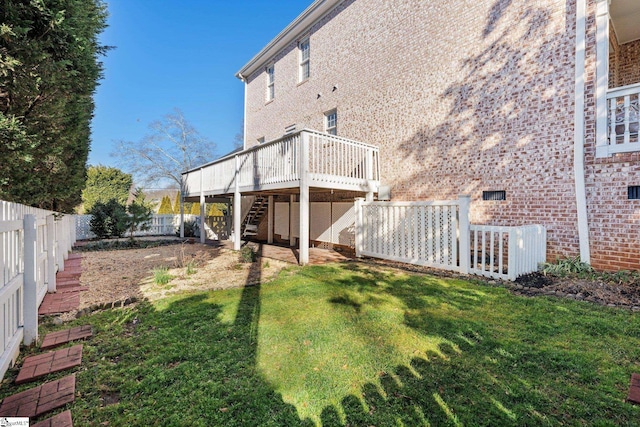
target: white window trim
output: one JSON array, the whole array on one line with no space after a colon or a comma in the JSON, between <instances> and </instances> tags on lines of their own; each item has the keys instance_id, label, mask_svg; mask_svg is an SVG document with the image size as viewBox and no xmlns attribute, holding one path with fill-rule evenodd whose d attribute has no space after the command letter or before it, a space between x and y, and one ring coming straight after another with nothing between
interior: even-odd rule
<instances>
[{"instance_id":1,"label":"white window trim","mask_svg":"<svg viewBox=\"0 0 640 427\"><path fill-rule=\"evenodd\" d=\"M324 113L324 126L325 132L333 135L337 135L337 122L338 120L337 109L333 109ZM335 115L335 117L334 121L332 125L330 125L329 119L331 115Z\"/></svg>"},{"instance_id":2,"label":"white window trim","mask_svg":"<svg viewBox=\"0 0 640 427\"><path fill-rule=\"evenodd\" d=\"M266 70L266 100L267 102L272 101L275 97L275 64L272 64L268 66L267 65Z\"/></svg>"},{"instance_id":3,"label":"white window trim","mask_svg":"<svg viewBox=\"0 0 640 427\"><path fill-rule=\"evenodd\" d=\"M299 56L299 83L304 82L310 78L310 39L311 38L307 37L301 40L298 44ZM308 57L305 59L303 59L303 47L304 43L308 45ZM308 70L308 75L304 77L305 64Z\"/></svg>"}]
</instances>

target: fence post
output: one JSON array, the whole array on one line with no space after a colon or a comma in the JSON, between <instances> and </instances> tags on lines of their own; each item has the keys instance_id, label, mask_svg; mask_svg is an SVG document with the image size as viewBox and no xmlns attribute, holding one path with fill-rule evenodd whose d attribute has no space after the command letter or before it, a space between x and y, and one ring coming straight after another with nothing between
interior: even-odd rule
<instances>
[{"instance_id":1,"label":"fence post","mask_svg":"<svg viewBox=\"0 0 640 427\"><path fill-rule=\"evenodd\" d=\"M47 287L48 292L56 292L56 263L55 248L56 244L55 239L55 219L54 215L48 215L46 218L47 259Z\"/></svg>"},{"instance_id":2,"label":"fence post","mask_svg":"<svg viewBox=\"0 0 640 427\"><path fill-rule=\"evenodd\" d=\"M28 346L37 341L38 335L38 325L37 276L37 224L35 215L30 214L24 216L24 269L23 302L24 336L23 338L24 344Z\"/></svg>"},{"instance_id":3,"label":"fence post","mask_svg":"<svg viewBox=\"0 0 640 427\"><path fill-rule=\"evenodd\" d=\"M470 258L471 254L470 245L470 195L459 195L458 199L459 203L459 220L458 224L459 228L459 246L460 260L459 258L460 273L464 274L468 274L470 269Z\"/></svg>"},{"instance_id":4,"label":"fence post","mask_svg":"<svg viewBox=\"0 0 640 427\"><path fill-rule=\"evenodd\" d=\"M363 233L364 225L363 227L362 206L363 198L356 198L354 207L355 213L355 241L356 257L361 259L362 253L362 243L364 238Z\"/></svg>"}]
</instances>

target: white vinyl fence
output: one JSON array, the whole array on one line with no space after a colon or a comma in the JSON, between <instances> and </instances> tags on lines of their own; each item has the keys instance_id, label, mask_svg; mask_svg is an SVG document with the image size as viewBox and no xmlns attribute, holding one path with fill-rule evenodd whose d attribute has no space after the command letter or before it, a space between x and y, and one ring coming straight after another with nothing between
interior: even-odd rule
<instances>
[{"instance_id":1,"label":"white vinyl fence","mask_svg":"<svg viewBox=\"0 0 640 427\"><path fill-rule=\"evenodd\" d=\"M539 263L546 260L546 230L538 225L515 227L506 227L471 225L469 221L469 197L463 196L457 200L429 202L366 202L362 199L356 200L356 255L373 257L455 271L466 274L471 273L499 279L514 280L521 275L536 271Z\"/></svg>"},{"instance_id":2,"label":"white vinyl fence","mask_svg":"<svg viewBox=\"0 0 640 427\"><path fill-rule=\"evenodd\" d=\"M136 230L134 236L138 237L143 236L153 236L174 235L180 223L180 215L168 214L154 214L149 225L149 230ZM97 237L91 232L90 225L92 215L76 215L76 225L77 240L85 240ZM184 214L185 221L196 219L200 217L196 215ZM125 236L130 236L130 232L126 231Z\"/></svg>"},{"instance_id":3,"label":"white vinyl fence","mask_svg":"<svg viewBox=\"0 0 640 427\"><path fill-rule=\"evenodd\" d=\"M21 341L29 345L37 340L38 308L48 290L53 293L56 289L55 274L64 269L64 262L75 241L75 227L73 216L30 207L10 202L0 201L0 369L0 377L4 376L5 372L17 357Z\"/></svg>"}]
</instances>

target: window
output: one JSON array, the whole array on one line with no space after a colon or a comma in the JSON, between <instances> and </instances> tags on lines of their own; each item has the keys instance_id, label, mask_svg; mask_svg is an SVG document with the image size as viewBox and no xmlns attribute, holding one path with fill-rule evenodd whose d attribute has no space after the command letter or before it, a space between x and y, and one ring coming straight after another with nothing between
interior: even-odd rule
<instances>
[{"instance_id":1,"label":"window","mask_svg":"<svg viewBox=\"0 0 640 427\"><path fill-rule=\"evenodd\" d=\"M628 186L628 199L631 200L636 200L640 199L640 186Z\"/></svg>"},{"instance_id":2,"label":"window","mask_svg":"<svg viewBox=\"0 0 640 427\"><path fill-rule=\"evenodd\" d=\"M502 190L500 191L483 191L482 198L483 200L488 201L499 201L506 200L506 191Z\"/></svg>"},{"instance_id":3,"label":"window","mask_svg":"<svg viewBox=\"0 0 640 427\"><path fill-rule=\"evenodd\" d=\"M273 100L275 95L274 76L274 65L270 65L266 70L267 76L267 83L266 100L269 101Z\"/></svg>"},{"instance_id":4,"label":"window","mask_svg":"<svg viewBox=\"0 0 640 427\"><path fill-rule=\"evenodd\" d=\"M333 110L325 114L325 132L326 132L332 135L337 135L337 110Z\"/></svg>"},{"instance_id":5,"label":"window","mask_svg":"<svg viewBox=\"0 0 640 427\"><path fill-rule=\"evenodd\" d=\"M301 82L307 80L310 76L310 43L308 38L299 43L300 61L300 70L299 81Z\"/></svg>"}]
</instances>

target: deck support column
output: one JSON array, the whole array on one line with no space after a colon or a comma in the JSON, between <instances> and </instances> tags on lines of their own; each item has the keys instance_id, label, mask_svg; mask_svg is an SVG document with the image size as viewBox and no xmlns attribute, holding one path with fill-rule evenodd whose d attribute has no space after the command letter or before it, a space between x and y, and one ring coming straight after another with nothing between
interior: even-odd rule
<instances>
[{"instance_id":1,"label":"deck support column","mask_svg":"<svg viewBox=\"0 0 640 427\"><path fill-rule=\"evenodd\" d=\"M295 202L295 195L290 195L289 214L289 232L290 246L294 248L296 242L295 238L293 234L293 220L294 216L293 211L293 205Z\"/></svg>"},{"instance_id":2,"label":"deck support column","mask_svg":"<svg viewBox=\"0 0 640 427\"><path fill-rule=\"evenodd\" d=\"M200 172L201 181L200 186L201 191L200 192L200 243L204 244L206 239L205 220L205 204L206 206L204 191L204 176L203 169L201 169Z\"/></svg>"},{"instance_id":3,"label":"deck support column","mask_svg":"<svg viewBox=\"0 0 640 427\"><path fill-rule=\"evenodd\" d=\"M374 180L373 182L374 174L374 158L373 153L371 149L367 150L366 163L366 178L368 182L368 190L369 190L366 194L366 201L370 202L374 201Z\"/></svg>"},{"instance_id":4,"label":"deck support column","mask_svg":"<svg viewBox=\"0 0 640 427\"><path fill-rule=\"evenodd\" d=\"M239 185L239 158L237 155L235 158L235 186L233 202L233 223L234 245L234 250L239 251L241 248L241 195Z\"/></svg>"},{"instance_id":5,"label":"deck support column","mask_svg":"<svg viewBox=\"0 0 640 427\"><path fill-rule=\"evenodd\" d=\"M269 197L268 195L268 230L267 243L272 245L273 241L274 227L274 198L271 194Z\"/></svg>"},{"instance_id":6,"label":"deck support column","mask_svg":"<svg viewBox=\"0 0 640 427\"><path fill-rule=\"evenodd\" d=\"M309 226L310 222L309 195L309 159L308 144L309 146L308 135L305 131L301 133L300 156L300 174L299 225L299 264L304 265L308 264L309 260Z\"/></svg>"}]
</instances>

